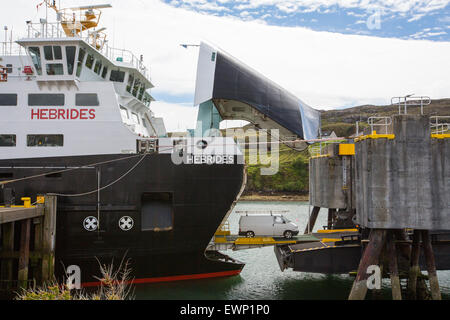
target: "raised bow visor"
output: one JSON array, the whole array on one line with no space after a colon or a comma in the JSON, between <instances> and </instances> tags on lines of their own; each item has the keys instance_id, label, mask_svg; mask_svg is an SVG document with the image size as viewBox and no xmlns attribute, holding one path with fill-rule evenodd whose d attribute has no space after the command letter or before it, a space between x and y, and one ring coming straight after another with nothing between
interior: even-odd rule
<instances>
[{"instance_id":1,"label":"raised bow visor","mask_svg":"<svg viewBox=\"0 0 450 320\"><path fill-rule=\"evenodd\" d=\"M279 129L280 139L292 140L301 139L308 140L317 138L320 125L320 112L310 107L295 96L248 66L223 51L208 44L202 42L200 46L195 93L195 105L199 105L199 120L207 119L210 113L212 120L207 123L203 123L203 129L214 127L214 115L218 112L220 120L245 120L250 122L260 129Z\"/></svg>"}]
</instances>

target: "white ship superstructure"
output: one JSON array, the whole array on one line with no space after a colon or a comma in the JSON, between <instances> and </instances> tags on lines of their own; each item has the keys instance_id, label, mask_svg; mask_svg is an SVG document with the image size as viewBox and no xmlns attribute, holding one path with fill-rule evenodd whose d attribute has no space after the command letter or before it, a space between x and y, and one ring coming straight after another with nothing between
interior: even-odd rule
<instances>
[{"instance_id":1,"label":"white ship superstructure","mask_svg":"<svg viewBox=\"0 0 450 320\"><path fill-rule=\"evenodd\" d=\"M153 86L149 75L149 71L144 65L142 56L138 58L128 50L116 49L109 46L103 28L96 30L101 14L100 10L111 6L88 6L61 10L47 0L47 6L56 10L58 22L50 23L43 19L38 23L27 21L27 35L16 42L5 41L0 48L0 142L2 149L0 159L5 159L100 154L136 153L136 138L154 138L166 136L163 120L155 117L150 108L150 103L154 100L150 94L150 90Z\"/></svg>"}]
</instances>

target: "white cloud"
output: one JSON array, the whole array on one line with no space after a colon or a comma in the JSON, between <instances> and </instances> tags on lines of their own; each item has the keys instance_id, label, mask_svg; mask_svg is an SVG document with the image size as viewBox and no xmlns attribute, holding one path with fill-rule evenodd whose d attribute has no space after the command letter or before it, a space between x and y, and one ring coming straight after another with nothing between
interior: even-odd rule
<instances>
[{"instance_id":1,"label":"white cloud","mask_svg":"<svg viewBox=\"0 0 450 320\"><path fill-rule=\"evenodd\" d=\"M225 17L216 17L170 6L155 0L112 0L113 9L104 10L101 25L108 27L110 45L131 50L138 55L143 53L145 62L150 66L152 78L160 96L164 94L189 96L194 94L198 50L194 48L182 49L179 43L198 43L203 39L211 41L290 91L315 108L329 108L370 103L387 104L391 97L413 92L435 98L449 97L448 86L450 74L441 71L450 69L450 43L392 39L312 31L305 28L268 26L253 21L247 22ZM195 109L162 102L153 103L152 108L157 114L165 116L168 128L191 128L195 120ZM36 17L36 8L27 0L18 0L1 6L9 14L2 18L2 24L13 26L15 31L25 29L25 20ZM87 1L62 0L65 7L93 2ZM348 1L348 7L353 3Z\"/></svg>"}]
</instances>

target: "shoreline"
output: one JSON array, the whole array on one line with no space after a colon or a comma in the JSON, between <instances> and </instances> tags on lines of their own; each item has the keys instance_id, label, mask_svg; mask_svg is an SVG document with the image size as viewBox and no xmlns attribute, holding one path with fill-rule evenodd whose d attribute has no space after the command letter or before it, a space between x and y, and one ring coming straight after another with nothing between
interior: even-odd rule
<instances>
[{"instance_id":1,"label":"shoreline","mask_svg":"<svg viewBox=\"0 0 450 320\"><path fill-rule=\"evenodd\" d=\"M246 193L240 197L238 201L298 201L305 202L309 201L309 196L308 194L282 193L271 193L273 194L267 193L262 194L258 193Z\"/></svg>"}]
</instances>

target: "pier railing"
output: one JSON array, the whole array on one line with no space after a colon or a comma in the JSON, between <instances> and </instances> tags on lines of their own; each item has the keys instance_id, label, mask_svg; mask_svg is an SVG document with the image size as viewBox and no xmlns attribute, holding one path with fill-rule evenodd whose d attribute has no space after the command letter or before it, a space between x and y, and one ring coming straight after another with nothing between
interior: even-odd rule
<instances>
[{"instance_id":1,"label":"pier railing","mask_svg":"<svg viewBox=\"0 0 450 320\"><path fill-rule=\"evenodd\" d=\"M449 133L450 131L450 116L431 116L430 119L430 124L431 134L442 134Z\"/></svg>"},{"instance_id":2,"label":"pier railing","mask_svg":"<svg viewBox=\"0 0 450 320\"><path fill-rule=\"evenodd\" d=\"M398 110L399 114L408 114L407 113L407 108L410 106L420 106L421 108L421 113L423 116L423 107L431 104L431 98L427 96L420 96L406 95L408 96L398 97L392 97L391 100L391 105L398 105ZM402 113L402 109L403 109L403 113Z\"/></svg>"}]
</instances>

